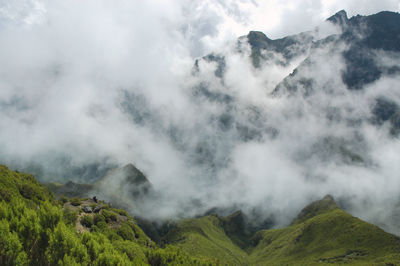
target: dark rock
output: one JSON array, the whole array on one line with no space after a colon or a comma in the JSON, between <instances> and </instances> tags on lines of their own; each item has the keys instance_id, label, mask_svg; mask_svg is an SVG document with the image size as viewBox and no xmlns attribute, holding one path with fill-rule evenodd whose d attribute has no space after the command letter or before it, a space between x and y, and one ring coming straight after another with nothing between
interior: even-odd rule
<instances>
[{"instance_id":1,"label":"dark rock","mask_svg":"<svg viewBox=\"0 0 400 266\"><path fill-rule=\"evenodd\" d=\"M333 22L332 23L343 27L344 26L348 24L348 18L347 14L345 10L341 10L334 15L327 19L327 21Z\"/></svg>"},{"instance_id":2,"label":"dark rock","mask_svg":"<svg viewBox=\"0 0 400 266\"><path fill-rule=\"evenodd\" d=\"M99 213L101 211L102 207L98 205L94 207L93 212L95 213Z\"/></svg>"},{"instance_id":3,"label":"dark rock","mask_svg":"<svg viewBox=\"0 0 400 266\"><path fill-rule=\"evenodd\" d=\"M310 32L305 32L295 35L289 36L279 39L273 40L269 38L263 33L259 31L250 31L248 35L239 38L239 41L246 38L251 47L251 56L252 62L254 67L257 68L261 67L262 62L274 59L274 53L282 55L284 59L283 61L279 60L278 61L281 65L285 65L289 63L290 60L308 51L311 46L313 42L314 38Z\"/></svg>"},{"instance_id":4,"label":"dark rock","mask_svg":"<svg viewBox=\"0 0 400 266\"><path fill-rule=\"evenodd\" d=\"M82 210L86 213L92 213L93 211L92 207L88 206L83 206Z\"/></svg>"}]
</instances>

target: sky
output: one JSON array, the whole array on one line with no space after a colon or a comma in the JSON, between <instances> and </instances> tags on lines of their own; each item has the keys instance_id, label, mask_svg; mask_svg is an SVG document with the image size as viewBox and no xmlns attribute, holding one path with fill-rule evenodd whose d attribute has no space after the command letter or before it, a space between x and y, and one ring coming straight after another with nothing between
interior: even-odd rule
<instances>
[{"instance_id":1,"label":"sky","mask_svg":"<svg viewBox=\"0 0 400 266\"><path fill-rule=\"evenodd\" d=\"M41 181L59 181L94 182L110 168L131 163L143 171L157 190L162 192L158 200L150 201L144 212L152 218L167 218L175 215L192 216L213 207L242 208L248 213L264 213L264 219L274 215L278 225L287 224L304 205L328 193L349 200L353 213L371 221L376 217L385 217L378 221L393 231L392 213L395 209L398 191L398 142L388 137L388 128L378 129L366 123L356 129L339 117L368 120L372 101L382 93L389 95L395 102L400 103L400 97L396 91L397 77L386 77L369 86L362 95L348 92L339 76L345 66L340 53L346 49L345 44L314 51L311 58L315 64L309 66L300 64L307 57L309 49L284 65L278 63L282 55L272 54L273 59L256 71L250 64L248 46L244 45L242 54L236 51L237 39L252 30L262 31L272 39L318 29L325 34L339 33L337 29L325 22L326 18L345 8L349 16L371 14L384 10L399 11L399 1L305 1L241 1L237 0L167 1L156 0L140 1L73 0L69 1L0 0L0 138L0 162L19 169L33 169L40 173ZM319 92L308 99L276 98L268 96L281 81L301 65L303 77L317 76L318 87L335 89ZM215 63L199 60L199 73L193 75L195 60L214 51L225 56L227 67L223 82L214 75ZM329 150L330 142L363 155L366 165L350 165L335 152ZM396 66L396 55L382 54L380 65ZM323 115L338 109L338 121L333 124ZM96 167L98 176L90 175L89 167ZM371 203L370 212L362 213L366 203Z\"/></svg>"}]
</instances>

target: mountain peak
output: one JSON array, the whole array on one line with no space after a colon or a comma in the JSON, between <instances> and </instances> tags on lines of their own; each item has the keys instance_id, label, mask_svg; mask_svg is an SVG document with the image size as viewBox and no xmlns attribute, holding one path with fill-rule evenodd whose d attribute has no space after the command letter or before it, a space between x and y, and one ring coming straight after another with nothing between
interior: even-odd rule
<instances>
[{"instance_id":1,"label":"mountain peak","mask_svg":"<svg viewBox=\"0 0 400 266\"><path fill-rule=\"evenodd\" d=\"M249 44L254 48L261 49L263 49L268 48L269 44L271 41L263 32L259 31L250 31L248 35L247 36Z\"/></svg>"},{"instance_id":2,"label":"mountain peak","mask_svg":"<svg viewBox=\"0 0 400 266\"><path fill-rule=\"evenodd\" d=\"M326 195L320 200L315 201L308 205L304 208L301 211L293 222L293 224L296 224L300 222L303 222L315 216L325 213L334 209L335 209L339 208L333 197L330 195Z\"/></svg>"},{"instance_id":3,"label":"mountain peak","mask_svg":"<svg viewBox=\"0 0 400 266\"><path fill-rule=\"evenodd\" d=\"M341 10L334 15L327 19L327 21L329 21L333 23L334 24L341 26L346 25L348 21L348 17L346 12L345 10Z\"/></svg>"}]
</instances>

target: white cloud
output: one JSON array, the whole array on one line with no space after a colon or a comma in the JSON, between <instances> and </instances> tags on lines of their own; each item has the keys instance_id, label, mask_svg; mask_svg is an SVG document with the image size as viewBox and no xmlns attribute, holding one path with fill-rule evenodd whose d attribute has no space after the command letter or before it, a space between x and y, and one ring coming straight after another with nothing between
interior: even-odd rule
<instances>
[{"instance_id":1,"label":"white cloud","mask_svg":"<svg viewBox=\"0 0 400 266\"><path fill-rule=\"evenodd\" d=\"M329 50L317 51L312 59L314 64L302 67L303 77L315 76L318 86L327 88L306 99L301 97L275 98L268 95L279 82L301 63L306 54L286 66L270 63L260 70L253 70L246 50L243 55L235 52L236 39L250 30L261 30L274 38L313 29L338 10L346 9L350 15L374 13L383 9L399 11L398 1L314 1L202 1L104 1L19 0L0 2L0 161L21 167L32 162L43 164L50 174L66 174L68 167L103 162L120 165L131 162L146 173L153 184L163 192L159 204L160 209L148 211L149 216L167 216L185 210L188 215L218 205L223 206L233 205L248 208L264 206L265 215L274 214L281 223L287 223L302 205L327 193L357 198L358 203L368 197L379 198L374 205L377 210L389 198L392 203L397 192L397 141L389 138L384 130L370 126L350 127L345 120L332 121L326 118L332 107L340 118L365 119L369 114L369 106L378 93L384 92L400 103L400 97L395 90L398 78L385 78L369 86L364 95L347 91L339 77L344 66L341 57ZM323 146L332 139L341 145L363 152L378 167L350 166L328 149L316 154L312 147ZM223 83L213 75L217 64L202 61L199 65L202 73L191 77L195 58L213 51L226 55L226 73ZM392 185L386 197L379 197L387 184ZM362 131L364 141L357 142L357 130ZM380 64L396 64L387 58ZM190 207L194 200L199 209ZM213 95L213 100L207 99L207 95ZM323 33L332 31L328 27Z\"/></svg>"}]
</instances>

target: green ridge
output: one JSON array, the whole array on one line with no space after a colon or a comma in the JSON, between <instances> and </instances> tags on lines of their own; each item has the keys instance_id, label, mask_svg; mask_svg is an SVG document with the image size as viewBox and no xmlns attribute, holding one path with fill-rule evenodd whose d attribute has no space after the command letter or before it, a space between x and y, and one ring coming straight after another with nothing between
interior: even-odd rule
<instances>
[{"instance_id":1,"label":"green ridge","mask_svg":"<svg viewBox=\"0 0 400 266\"><path fill-rule=\"evenodd\" d=\"M340 209L334 209L325 213L312 217L304 222L295 224L286 228L280 229L261 231L254 236L258 243L251 255L251 263L255 265L309 265L325 263L337 263L341 264L346 263L354 265L395 265L400 262L400 238L385 232L376 226L372 225L352 216Z\"/></svg>"},{"instance_id":2,"label":"green ridge","mask_svg":"<svg viewBox=\"0 0 400 266\"><path fill-rule=\"evenodd\" d=\"M352 216L339 208L333 198L329 195L320 200L312 203L304 208L290 226L285 228L259 231L248 242L245 237L239 237L239 241L237 241L238 236L245 236L244 232L236 229L242 228L238 212L225 218L213 215L195 219L189 219L181 222L176 229L170 232L164 239L169 243L174 245L199 258L217 258L222 264L231 265L317 265L330 264L365 265L396 265L400 263L400 238L388 233L375 226ZM237 221L232 225L226 227L226 222L233 219ZM248 243L243 248L243 243Z\"/></svg>"}]
</instances>

